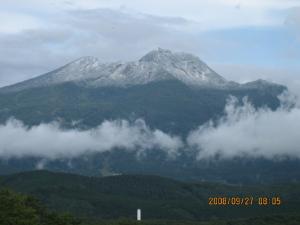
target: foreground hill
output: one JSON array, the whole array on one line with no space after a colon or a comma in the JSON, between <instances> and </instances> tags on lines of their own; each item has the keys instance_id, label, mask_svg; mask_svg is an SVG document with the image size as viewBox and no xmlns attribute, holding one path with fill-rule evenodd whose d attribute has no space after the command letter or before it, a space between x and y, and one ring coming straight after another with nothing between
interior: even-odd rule
<instances>
[{"instance_id":1,"label":"foreground hill","mask_svg":"<svg viewBox=\"0 0 300 225\"><path fill-rule=\"evenodd\" d=\"M0 224L3 225L76 225L137 225L135 224L144 225L216 225L274 225L280 224L293 225L300 223L300 217L295 215L266 216L240 220L215 220L202 222L198 221L180 220L181 221L167 220L144 220L138 222L132 219L127 219L101 220L97 221L90 219L81 220L69 214L55 213L48 209L43 205L37 199L27 195L17 193L7 189L0 190Z\"/></svg>"},{"instance_id":2,"label":"foreground hill","mask_svg":"<svg viewBox=\"0 0 300 225\"><path fill-rule=\"evenodd\" d=\"M0 187L8 187L18 191L36 196L51 209L60 212L69 212L81 218L108 219L114 219L123 217L130 218L135 218L135 213L137 208L141 208L143 212L143 219L186 220L200 220L223 219L243 218L272 215L287 214L291 215L295 213L299 212L300 195L300 184L269 186L241 186L223 185L211 183L186 183L160 177L136 175L107 177L103 178L87 177L76 175L43 171L34 171L36 172L21 173L8 176L1 176L0 183ZM256 202L252 205L244 206L230 205L222 206L208 205L208 197L218 197L223 196L228 197L232 196L249 197L280 197L282 205L260 205Z\"/></svg>"}]
</instances>

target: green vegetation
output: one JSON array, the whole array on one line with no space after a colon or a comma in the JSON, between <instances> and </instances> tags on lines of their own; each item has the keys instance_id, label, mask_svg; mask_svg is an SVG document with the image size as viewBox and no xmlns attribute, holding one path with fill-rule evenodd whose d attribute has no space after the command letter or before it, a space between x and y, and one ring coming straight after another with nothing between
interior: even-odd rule
<instances>
[{"instance_id":1,"label":"green vegetation","mask_svg":"<svg viewBox=\"0 0 300 225\"><path fill-rule=\"evenodd\" d=\"M3 225L277 225L281 224L288 225L298 225L300 222L300 216L292 215L284 215L270 216L240 220L231 220L193 221L187 220L185 221L181 220L177 221L165 220L145 220L141 222L138 222L132 219L101 220L97 221L93 220L80 220L71 215L55 213L50 211L40 204L38 200L32 197L22 194L17 193L7 189L2 189L0 192L0 224Z\"/></svg>"},{"instance_id":2,"label":"green vegetation","mask_svg":"<svg viewBox=\"0 0 300 225\"><path fill-rule=\"evenodd\" d=\"M277 97L284 89L284 87L277 87L262 89L221 90L209 89L193 89L178 81L170 81L157 82L125 88L112 87L92 88L84 88L71 83L47 87L36 88L10 93L0 93L0 122L5 122L9 117L14 117L23 121L28 125L34 125L44 122L50 122L59 118L64 120L66 126L72 126L72 121L80 121L79 126L86 127L94 127L100 124L104 119L129 119L144 118L147 123L152 127L168 132L185 135L191 130L209 120L222 114L227 99L229 95L233 95L239 98L246 96L257 106L261 106L266 105L272 108L278 107L279 101Z\"/></svg>"},{"instance_id":3,"label":"green vegetation","mask_svg":"<svg viewBox=\"0 0 300 225\"><path fill-rule=\"evenodd\" d=\"M19 194L7 189L2 189L4 190L0 190L0 224L3 225L78 225L81 223L71 216L67 214L63 214L61 215L51 212L42 206L36 199L29 196Z\"/></svg>"},{"instance_id":4,"label":"green vegetation","mask_svg":"<svg viewBox=\"0 0 300 225\"><path fill-rule=\"evenodd\" d=\"M126 220L104 221L96 224L99 225L153 225L298 225L300 222L300 216L294 215L288 216L284 215L280 215L278 216L270 216L245 219L237 220L223 220L201 221L166 221L162 220L152 221L147 221L139 222L132 220Z\"/></svg>"},{"instance_id":5,"label":"green vegetation","mask_svg":"<svg viewBox=\"0 0 300 225\"><path fill-rule=\"evenodd\" d=\"M36 171L32 172L24 173L1 177L0 182L0 186L5 187L28 194L32 195L39 199L50 209L60 213L62 212L76 215L78 218L92 220L125 218L134 219L136 215L136 209L141 208L143 212L143 218L149 220L157 219L162 220L204 221L207 220L225 220L264 216L269 215L290 214L300 212L300 184L295 184L271 186L238 186L209 183L191 183L181 182L165 178L153 176L133 175L116 176L103 178L89 177L69 174L46 172L48 171ZM282 200L282 205L278 206L271 205L265 206L261 206L256 203L251 206L210 206L208 203L208 198L217 196L236 196L245 197L252 196L256 198L260 196L273 197L280 197Z\"/></svg>"}]
</instances>

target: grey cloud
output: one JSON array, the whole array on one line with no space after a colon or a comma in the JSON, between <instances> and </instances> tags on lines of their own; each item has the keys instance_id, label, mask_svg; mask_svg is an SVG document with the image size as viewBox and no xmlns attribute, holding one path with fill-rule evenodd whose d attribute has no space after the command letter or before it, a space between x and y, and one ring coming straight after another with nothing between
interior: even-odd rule
<instances>
[{"instance_id":1,"label":"grey cloud","mask_svg":"<svg viewBox=\"0 0 300 225\"><path fill-rule=\"evenodd\" d=\"M290 67L286 68L279 68L281 67L273 68L262 67L251 65L230 65L214 64L213 67L219 73L223 75L228 79L241 83L252 81L258 79L262 79L266 80L287 86L290 92L297 96L295 100L300 106L300 77L299 79L300 72L300 68L294 68Z\"/></svg>"},{"instance_id":2,"label":"grey cloud","mask_svg":"<svg viewBox=\"0 0 300 225\"><path fill-rule=\"evenodd\" d=\"M299 31L300 25L300 7L294 7L290 9L289 8L289 13L285 21L285 24L289 26L293 27Z\"/></svg>"},{"instance_id":3,"label":"grey cloud","mask_svg":"<svg viewBox=\"0 0 300 225\"><path fill-rule=\"evenodd\" d=\"M192 53L195 49L196 38L179 30L184 29L186 24L192 23L182 18L172 17L162 17L143 14L131 13L108 9L96 9L94 10L86 10L66 11L57 15L49 20L49 25L39 29L23 30L22 32L10 34L4 33L0 33L0 86L9 84L47 72L77 58L88 55L99 57L102 61L135 60L140 57L148 51L159 46L176 50L190 49Z\"/></svg>"},{"instance_id":4,"label":"grey cloud","mask_svg":"<svg viewBox=\"0 0 300 225\"><path fill-rule=\"evenodd\" d=\"M0 157L4 158L33 156L45 158L49 159L68 158L76 157L85 153L94 152L103 152L118 148L124 149L130 151L135 151L140 152L149 149L158 148L163 150L171 156L176 155L178 149L184 145L179 137L169 135L159 130L152 130L147 126L143 120L138 120L133 123L124 120L112 121L105 121L95 129L83 131L84 130L65 130L61 129L58 122L54 122L49 124L42 124L29 128L19 121L11 119L5 124L0 126Z\"/></svg>"},{"instance_id":5,"label":"grey cloud","mask_svg":"<svg viewBox=\"0 0 300 225\"><path fill-rule=\"evenodd\" d=\"M298 50L300 42L300 7L294 7L288 10L288 15L285 21L284 22L286 30L293 38L294 39L289 40L290 42L289 47L288 47L282 51L284 51L284 56L287 58L294 60L299 60L300 58L300 54Z\"/></svg>"},{"instance_id":6,"label":"grey cloud","mask_svg":"<svg viewBox=\"0 0 300 225\"><path fill-rule=\"evenodd\" d=\"M66 61L67 58L64 52L64 49L59 49L57 45L63 45L64 41L68 39L70 34L66 31L57 30L55 31L51 31L42 29L40 30L28 30L15 34L0 34L0 47L1 51L0 56L0 86L13 83L30 78L30 77L39 75L44 72L54 69L59 66L61 66L62 61Z\"/></svg>"}]
</instances>

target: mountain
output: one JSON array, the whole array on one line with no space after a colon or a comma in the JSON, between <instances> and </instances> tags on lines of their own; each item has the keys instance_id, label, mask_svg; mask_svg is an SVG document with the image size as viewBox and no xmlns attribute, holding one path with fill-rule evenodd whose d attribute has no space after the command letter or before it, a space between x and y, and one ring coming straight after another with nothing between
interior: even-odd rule
<instances>
[{"instance_id":1,"label":"mountain","mask_svg":"<svg viewBox=\"0 0 300 225\"><path fill-rule=\"evenodd\" d=\"M94 127L106 119L125 119L144 118L149 125L167 132L185 134L205 122L222 114L228 96L233 95L240 99L247 95L256 107L265 106L275 109L280 104L277 96L285 90L284 86L260 80L244 84L240 84L226 80L211 69L197 57L186 53L176 53L159 48L148 53L136 62L122 63L101 63L96 57L83 57L55 70L35 78L6 87L0 88L0 122L5 122L8 118L13 117L21 120L28 125L34 125L44 122L50 122L56 119L63 119L68 125L73 121L81 121L81 125Z\"/></svg>"},{"instance_id":2,"label":"mountain","mask_svg":"<svg viewBox=\"0 0 300 225\"><path fill-rule=\"evenodd\" d=\"M247 97L255 107L268 107L273 110L280 106L280 101L278 97L287 87L261 80L244 84L240 84L228 81L216 73L197 57L186 53L173 53L168 50L159 49L150 52L136 62L122 63L102 63L94 57L84 57L48 73L26 81L0 89L0 124L4 124L10 118L15 118L22 121L28 127L59 120L64 129L75 129L85 130L96 127L106 120L117 120L121 119L132 121L142 118L151 129L157 129L173 135L179 135L184 139L190 131L211 120L216 120L224 114L224 107L229 96L235 96L241 103L243 98ZM138 173L162 175L179 179L194 180L203 180L233 183L273 183L300 179L300 173L299 160L283 160L279 162L262 159L238 159L212 162L195 160L196 156L191 152L183 152L182 156L170 161L159 149L151 149L143 160L137 158L135 152L122 151L125 149L114 149L113 151L96 154L89 154L69 160L65 159L51 160L44 166L49 170L66 171L89 175L101 175L103 171L107 170L111 173ZM0 159L0 174L36 169L37 164L43 159L39 157L29 157L25 158Z\"/></svg>"},{"instance_id":3,"label":"mountain","mask_svg":"<svg viewBox=\"0 0 300 225\"><path fill-rule=\"evenodd\" d=\"M126 175L101 178L93 177L87 177L63 173L56 173L45 171L36 171L0 177L0 187L8 187L20 192L30 194L38 198L51 209L60 212L70 212L79 217L85 217L99 219L135 218L135 213L137 208L142 208L143 219L186 220L200 220L245 218L271 215L286 214L297 214L299 211L300 195L299 183L287 185L267 186L258 186L222 185L214 183L197 183L181 182L157 176L133 175ZM209 205L209 198L218 197L224 197L228 198L237 196L243 198L253 198L253 204L246 206L229 205L223 206ZM271 199L270 205L259 205L258 200L259 197L266 197ZM272 204L272 198L278 198L282 201L281 205Z\"/></svg>"},{"instance_id":4,"label":"mountain","mask_svg":"<svg viewBox=\"0 0 300 225\"><path fill-rule=\"evenodd\" d=\"M121 63L101 63L96 57L84 57L74 61L53 71L29 80L10 86L0 89L1 92L10 92L39 87L43 87L61 84L68 82L73 82L81 86L88 87L101 87L110 86L125 87L146 84L152 82L166 80L178 80L189 86L223 89L246 88L252 89L262 85L271 85L271 83L258 81L243 85L227 80L215 72L197 57L193 55L185 53L173 53L169 50L159 48L148 53L139 60L135 62Z\"/></svg>"}]
</instances>

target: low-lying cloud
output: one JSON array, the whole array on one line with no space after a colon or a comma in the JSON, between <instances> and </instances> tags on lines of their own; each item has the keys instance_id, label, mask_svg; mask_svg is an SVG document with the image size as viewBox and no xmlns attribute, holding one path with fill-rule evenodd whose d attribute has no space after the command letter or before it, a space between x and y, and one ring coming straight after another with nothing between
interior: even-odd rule
<instances>
[{"instance_id":1,"label":"low-lying cloud","mask_svg":"<svg viewBox=\"0 0 300 225\"><path fill-rule=\"evenodd\" d=\"M5 124L0 126L0 157L8 158L15 157L23 157L30 156L47 158L51 159L62 158L70 158L78 156L85 153L94 152L102 152L109 151L116 148L139 151L156 148L162 149L171 155L176 153L179 148L183 145L179 137L169 135L159 130L152 130L147 126L143 120L137 120L133 123L123 120L109 121L105 121L96 128L89 130L76 130L78 129L65 130L61 128L58 122L54 122L49 124L41 124L30 128L26 126L18 120L11 119Z\"/></svg>"},{"instance_id":2,"label":"low-lying cloud","mask_svg":"<svg viewBox=\"0 0 300 225\"><path fill-rule=\"evenodd\" d=\"M160 149L166 152L170 157L175 157L185 151L191 151L197 154L197 159L218 158L247 157L263 157L269 159L290 157L295 158L300 158L300 138L299 134L300 124L300 107L294 102L297 102L293 96L285 94L280 97L283 106L274 111L268 108L261 108L257 109L244 97L242 104L234 97L229 98L224 110L225 115L216 121L210 121L190 132L186 140L178 136L171 135L160 130L149 128L141 118L132 123L125 120L105 121L95 128L89 130L71 129L63 129L58 122L28 127L20 121L13 119L8 120L5 124L0 125L0 158L38 157L52 160L73 158L88 153L112 151L114 149L121 149L143 155L147 150Z\"/></svg>"},{"instance_id":3,"label":"low-lying cloud","mask_svg":"<svg viewBox=\"0 0 300 225\"><path fill-rule=\"evenodd\" d=\"M196 130L191 132L187 140L188 145L198 149L198 159L214 157L229 158L237 156L262 157L271 159L275 157L277 158L286 157L300 157L300 138L299 134L300 124L300 108L295 106L291 108L291 103L287 99L285 95L280 98L284 101L281 107L275 111L265 108L256 109L245 97L241 106L239 105L237 99L233 97L229 99L225 108L225 116L220 119L216 122L211 121L200 127Z\"/></svg>"}]
</instances>

